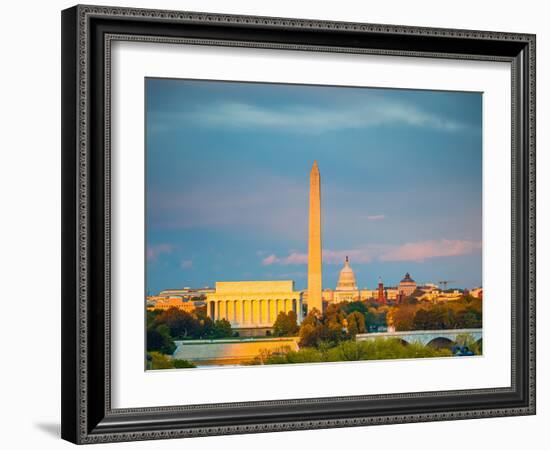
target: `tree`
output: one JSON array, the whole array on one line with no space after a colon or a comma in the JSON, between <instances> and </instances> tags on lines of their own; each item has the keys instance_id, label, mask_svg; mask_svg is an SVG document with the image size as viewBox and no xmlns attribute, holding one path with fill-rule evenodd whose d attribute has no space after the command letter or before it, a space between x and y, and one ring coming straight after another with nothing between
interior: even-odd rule
<instances>
[{"instance_id":1,"label":"tree","mask_svg":"<svg viewBox=\"0 0 550 450\"><path fill-rule=\"evenodd\" d=\"M348 333L354 339L356 335L360 333L364 333L366 330L365 323L365 319L364 315L357 311L355 311L348 315L346 319L347 323L347 327Z\"/></svg>"},{"instance_id":2,"label":"tree","mask_svg":"<svg viewBox=\"0 0 550 450\"><path fill-rule=\"evenodd\" d=\"M458 312L456 318L457 324L457 328L481 328L482 324L482 317L481 313L474 310L475 309L467 308L466 309Z\"/></svg>"},{"instance_id":3,"label":"tree","mask_svg":"<svg viewBox=\"0 0 550 450\"><path fill-rule=\"evenodd\" d=\"M175 307L172 307L163 312L155 318L154 323L157 324L164 324L168 326L171 335L175 338L181 338L183 339L193 337L200 337L201 331L200 321L192 314L181 310Z\"/></svg>"},{"instance_id":4,"label":"tree","mask_svg":"<svg viewBox=\"0 0 550 450\"><path fill-rule=\"evenodd\" d=\"M413 326L414 319L417 308L415 305L400 305L391 308L388 313L387 318L388 326L394 326L396 331L409 331L414 329Z\"/></svg>"},{"instance_id":5,"label":"tree","mask_svg":"<svg viewBox=\"0 0 550 450\"><path fill-rule=\"evenodd\" d=\"M166 325L160 325L158 326L152 326L148 327L146 340L147 346L147 351L157 351L166 354L172 354L176 349L176 345L173 340Z\"/></svg>"},{"instance_id":6,"label":"tree","mask_svg":"<svg viewBox=\"0 0 550 450\"><path fill-rule=\"evenodd\" d=\"M222 338L231 337L232 335L232 330L230 322L225 319L220 319L222 320L217 320L214 322L213 329L213 337L216 338Z\"/></svg>"},{"instance_id":7,"label":"tree","mask_svg":"<svg viewBox=\"0 0 550 450\"><path fill-rule=\"evenodd\" d=\"M372 328L377 329L382 326L387 326L387 310L380 307L379 308L369 307L367 312L365 315L365 325L367 330Z\"/></svg>"},{"instance_id":8,"label":"tree","mask_svg":"<svg viewBox=\"0 0 550 450\"><path fill-rule=\"evenodd\" d=\"M297 334L299 328L297 324L297 317L295 312L292 310L287 313L283 312L279 313L276 320L273 325L273 331L276 336L293 336Z\"/></svg>"},{"instance_id":9,"label":"tree","mask_svg":"<svg viewBox=\"0 0 550 450\"><path fill-rule=\"evenodd\" d=\"M153 370L160 369L167 369L174 368L173 360L169 357L163 354L158 352L153 351L148 353L148 368Z\"/></svg>"},{"instance_id":10,"label":"tree","mask_svg":"<svg viewBox=\"0 0 550 450\"><path fill-rule=\"evenodd\" d=\"M200 335L201 338L209 338L213 337L214 333L214 321L209 317L205 317L204 319L200 321L201 328Z\"/></svg>"},{"instance_id":11,"label":"tree","mask_svg":"<svg viewBox=\"0 0 550 450\"><path fill-rule=\"evenodd\" d=\"M416 330L421 330L444 329L452 328L452 325L455 321L455 315L453 310L448 307L437 305L429 309L419 309L414 316L413 327Z\"/></svg>"},{"instance_id":12,"label":"tree","mask_svg":"<svg viewBox=\"0 0 550 450\"><path fill-rule=\"evenodd\" d=\"M300 338L299 347L312 347L316 346L319 336L317 328L314 324L306 323L301 326L299 333Z\"/></svg>"}]
</instances>

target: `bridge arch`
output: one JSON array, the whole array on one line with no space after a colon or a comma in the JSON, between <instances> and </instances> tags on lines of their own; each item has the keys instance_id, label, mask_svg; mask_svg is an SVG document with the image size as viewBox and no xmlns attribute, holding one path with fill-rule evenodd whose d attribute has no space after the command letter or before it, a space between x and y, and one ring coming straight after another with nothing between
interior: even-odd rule
<instances>
[{"instance_id":1,"label":"bridge arch","mask_svg":"<svg viewBox=\"0 0 550 450\"><path fill-rule=\"evenodd\" d=\"M440 336L438 336L431 340L427 343L427 346L438 349L442 349L445 348L450 349L455 343L454 341L446 337Z\"/></svg>"}]
</instances>

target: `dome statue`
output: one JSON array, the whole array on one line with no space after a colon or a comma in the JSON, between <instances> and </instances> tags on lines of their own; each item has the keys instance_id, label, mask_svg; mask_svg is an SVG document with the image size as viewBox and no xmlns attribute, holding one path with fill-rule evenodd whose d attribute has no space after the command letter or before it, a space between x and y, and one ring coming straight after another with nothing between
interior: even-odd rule
<instances>
[{"instance_id":1,"label":"dome statue","mask_svg":"<svg viewBox=\"0 0 550 450\"><path fill-rule=\"evenodd\" d=\"M341 270L339 276L338 282L336 287L336 291L355 291L358 289L357 287L355 275L352 269L349 264L349 259L346 255L345 263L344 261L344 266Z\"/></svg>"}]
</instances>

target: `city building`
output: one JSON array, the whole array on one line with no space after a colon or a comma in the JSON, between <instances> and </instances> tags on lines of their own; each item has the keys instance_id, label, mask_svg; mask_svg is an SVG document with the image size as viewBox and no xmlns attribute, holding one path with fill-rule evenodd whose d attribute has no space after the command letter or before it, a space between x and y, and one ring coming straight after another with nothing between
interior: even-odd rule
<instances>
[{"instance_id":1,"label":"city building","mask_svg":"<svg viewBox=\"0 0 550 450\"><path fill-rule=\"evenodd\" d=\"M377 303L381 304L385 304L386 302L386 294L385 292L383 283L381 278L379 277L378 287L377 291Z\"/></svg>"},{"instance_id":2,"label":"city building","mask_svg":"<svg viewBox=\"0 0 550 450\"><path fill-rule=\"evenodd\" d=\"M151 296L146 297L147 306L147 310L166 310L172 308L176 308L182 311L189 312L189 313L194 312L197 306L195 302L183 300L179 297Z\"/></svg>"},{"instance_id":3,"label":"city building","mask_svg":"<svg viewBox=\"0 0 550 450\"><path fill-rule=\"evenodd\" d=\"M339 276L337 285L332 297L333 298L332 302L339 303L345 301L351 302L360 299L360 293L356 283L356 280L354 272L349 263L349 259L346 255L344 266L341 270Z\"/></svg>"},{"instance_id":4,"label":"city building","mask_svg":"<svg viewBox=\"0 0 550 450\"><path fill-rule=\"evenodd\" d=\"M410 296L416 289L417 285L415 281L411 278L409 273L407 272L404 277L400 282L398 287L399 293L405 297L406 297Z\"/></svg>"},{"instance_id":5,"label":"city building","mask_svg":"<svg viewBox=\"0 0 550 450\"><path fill-rule=\"evenodd\" d=\"M195 288L185 287L181 289L166 289L160 292L156 297L163 298L178 298L184 302L192 302L194 308L204 306L207 294L214 292L214 289L209 287L199 288ZM187 308L191 308L190 306Z\"/></svg>"},{"instance_id":6,"label":"city building","mask_svg":"<svg viewBox=\"0 0 550 450\"><path fill-rule=\"evenodd\" d=\"M207 316L214 320L225 319L229 321L233 329L237 330L241 336L253 336L266 335L270 331L280 312L295 311L299 324L302 318L302 297L300 292L294 290L294 282L290 280L282 280L280 281L250 281L216 282L215 292L206 295Z\"/></svg>"}]
</instances>

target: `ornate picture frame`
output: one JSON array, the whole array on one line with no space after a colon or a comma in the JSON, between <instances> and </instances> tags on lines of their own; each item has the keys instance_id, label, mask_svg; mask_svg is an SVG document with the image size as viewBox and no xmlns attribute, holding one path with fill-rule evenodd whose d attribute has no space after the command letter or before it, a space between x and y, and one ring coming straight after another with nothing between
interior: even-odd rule
<instances>
[{"instance_id":1,"label":"ornate picture frame","mask_svg":"<svg viewBox=\"0 0 550 450\"><path fill-rule=\"evenodd\" d=\"M78 5L62 12L62 438L78 444L338 427L535 414L535 35L523 34L280 18L227 15ZM200 46L237 47L321 52L507 62L511 65L512 207L510 213L512 227L511 294L511 386L461 390L287 399L263 401L117 409L112 407L111 302L111 208L110 185L112 181L110 109L111 93L111 44L117 41L131 41L171 44L185 43Z\"/></svg>"}]
</instances>

